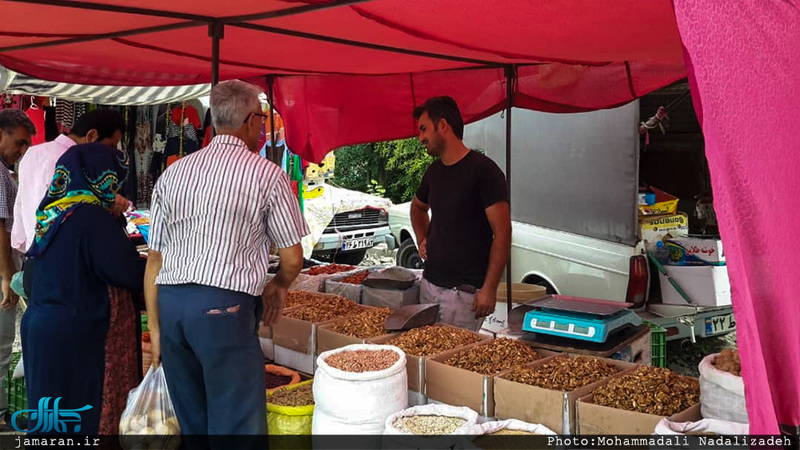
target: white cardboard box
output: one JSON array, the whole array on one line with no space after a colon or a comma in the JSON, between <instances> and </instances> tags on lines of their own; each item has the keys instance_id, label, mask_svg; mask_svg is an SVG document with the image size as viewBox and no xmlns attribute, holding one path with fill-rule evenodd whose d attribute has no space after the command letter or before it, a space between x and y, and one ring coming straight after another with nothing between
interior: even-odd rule
<instances>
[{"instance_id":1,"label":"white cardboard box","mask_svg":"<svg viewBox=\"0 0 800 450\"><path fill-rule=\"evenodd\" d=\"M697 306L720 306L731 305L731 292L728 274L726 266L670 266L665 266L667 272L693 301ZM659 273L662 297L662 302L666 304L684 305L688 304L663 274Z\"/></svg>"}]
</instances>

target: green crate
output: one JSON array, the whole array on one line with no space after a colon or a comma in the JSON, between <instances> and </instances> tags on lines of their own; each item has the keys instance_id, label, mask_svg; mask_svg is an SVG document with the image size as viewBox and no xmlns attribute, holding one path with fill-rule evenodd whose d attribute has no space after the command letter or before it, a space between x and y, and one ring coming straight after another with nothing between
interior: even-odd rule
<instances>
[{"instance_id":1,"label":"green crate","mask_svg":"<svg viewBox=\"0 0 800 450\"><path fill-rule=\"evenodd\" d=\"M666 336L667 330L659 325L648 322L644 322L651 327L651 352L652 366L657 367L666 367Z\"/></svg>"},{"instance_id":2,"label":"green crate","mask_svg":"<svg viewBox=\"0 0 800 450\"><path fill-rule=\"evenodd\" d=\"M13 379L13 373L20 361L21 353L17 352L12 354L12 358L8 373L7 373L4 385L6 392L8 403L8 410L9 414L13 414L18 411L27 409L27 395L24 377L19 379ZM22 413L18 417L27 419L27 413Z\"/></svg>"}]
</instances>

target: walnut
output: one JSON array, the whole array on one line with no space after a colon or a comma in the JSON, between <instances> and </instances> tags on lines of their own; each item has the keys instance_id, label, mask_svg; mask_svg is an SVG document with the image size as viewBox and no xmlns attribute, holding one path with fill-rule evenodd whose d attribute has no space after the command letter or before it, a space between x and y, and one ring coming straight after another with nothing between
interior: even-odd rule
<instances>
[{"instance_id":1,"label":"walnut","mask_svg":"<svg viewBox=\"0 0 800 450\"><path fill-rule=\"evenodd\" d=\"M531 347L512 339L502 338L494 340L487 344L480 345L470 349L459 352L444 363L446 364L486 375L493 375L511 368L521 366L541 358Z\"/></svg>"},{"instance_id":2,"label":"walnut","mask_svg":"<svg viewBox=\"0 0 800 450\"><path fill-rule=\"evenodd\" d=\"M615 366L602 360L582 356L571 358L560 356L535 368L520 368L505 377L509 380L553 390L566 391L572 391L618 373L619 369Z\"/></svg>"},{"instance_id":3,"label":"walnut","mask_svg":"<svg viewBox=\"0 0 800 450\"><path fill-rule=\"evenodd\" d=\"M643 366L630 373L622 376L610 379L609 383L593 391L593 400L595 404L621 409L662 416L669 416L685 410L699 402L699 380L678 375L667 369L647 366Z\"/></svg>"}]
</instances>

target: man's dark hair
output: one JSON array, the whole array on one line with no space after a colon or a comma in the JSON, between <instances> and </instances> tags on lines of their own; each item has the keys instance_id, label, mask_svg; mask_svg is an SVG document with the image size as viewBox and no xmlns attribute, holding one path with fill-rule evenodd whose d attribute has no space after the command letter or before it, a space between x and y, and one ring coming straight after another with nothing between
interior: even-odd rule
<instances>
[{"instance_id":1,"label":"man's dark hair","mask_svg":"<svg viewBox=\"0 0 800 450\"><path fill-rule=\"evenodd\" d=\"M415 108L413 112L413 118L418 121L422 114L427 112L433 123L437 124L441 119L445 119L459 139L463 139L464 123L457 104L453 98L449 96L431 97L423 104Z\"/></svg>"},{"instance_id":2,"label":"man's dark hair","mask_svg":"<svg viewBox=\"0 0 800 450\"><path fill-rule=\"evenodd\" d=\"M9 134L13 134L19 126L25 128L31 135L35 135L37 132L35 126L27 115L23 111L16 109L8 109L0 111L0 128Z\"/></svg>"},{"instance_id":3,"label":"man's dark hair","mask_svg":"<svg viewBox=\"0 0 800 450\"><path fill-rule=\"evenodd\" d=\"M124 119L120 113L111 109L98 109L86 113L80 116L70 131L71 134L81 137L85 136L90 130L95 129L98 133L98 140L102 140L108 138L113 137L117 130L124 131L125 126Z\"/></svg>"}]
</instances>

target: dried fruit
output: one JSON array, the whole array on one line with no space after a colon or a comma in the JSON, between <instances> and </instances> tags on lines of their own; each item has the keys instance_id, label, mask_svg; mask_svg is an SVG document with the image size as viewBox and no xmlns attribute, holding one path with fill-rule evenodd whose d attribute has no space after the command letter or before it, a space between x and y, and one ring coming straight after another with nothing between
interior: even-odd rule
<instances>
[{"instance_id":1,"label":"dried fruit","mask_svg":"<svg viewBox=\"0 0 800 450\"><path fill-rule=\"evenodd\" d=\"M293 389L283 388L274 391L273 393L268 399L268 403L280 406L305 406L314 404L313 389L313 385L310 383Z\"/></svg>"},{"instance_id":2,"label":"dried fruit","mask_svg":"<svg viewBox=\"0 0 800 450\"><path fill-rule=\"evenodd\" d=\"M360 373L374 371L379 371L387 369L396 363L399 359L399 355L396 351L388 350L355 350L338 352L325 359L325 363L334 368L348 372Z\"/></svg>"},{"instance_id":3,"label":"dried fruit","mask_svg":"<svg viewBox=\"0 0 800 450\"><path fill-rule=\"evenodd\" d=\"M358 285L362 284L364 280L368 277L369 271L365 271L367 270L349 276L337 281L341 283L344 283Z\"/></svg>"},{"instance_id":4,"label":"dried fruit","mask_svg":"<svg viewBox=\"0 0 800 450\"><path fill-rule=\"evenodd\" d=\"M337 297L346 300L344 297L337 296L333 296L329 294L324 294L302 291L289 291L284 306L286 308L290 308L298 306L305 306L310 304L326 302L332 300L325 300L333 297Z\"/></svg>"},{"instance_id":5,"label":"dried fruit","mask_svg":"<svg viewBox=\"0 0 800 450\"><path fill-rule=\"evenodd\" d=\"M353 271L356 267L348 265L332 264L328 265L321 265L312 267L308 270L308 274L313 276L317 275L328 274L333 274L342 272Z\"/></svg>"},{"instance_id":6,"label":"dried fruit","mask_svg":"<svg viewBox=\"0 0 800 450\"><path fill-rule=\"evenodd\" d=\"M719 370L725 371L737 376L741 376L741 363L738 350L736 349L727 348L722 350L720 354L713 361L714 366Z\"/></svg>"},{"instance_id":7,"label":"dried fruit","mask_svg":"<svg viewBox=\"0 0 800 450\"><path fill-rule=\"evenodd\" d=\"M595 382L619 372L618 368L611 364L598 359L581 356L573 358L558 357L535 368L520 368L505 377L509 380L553 390L566 391L572 391Z\"/></svg>"},{"instance_id":8,"label":"dried fruit","mask_svg":"<svg viewBox=\"0 0 800 450\"><path fill-rule=\"evenodd\" d=\"M389 333L384 327L387 318L393 311L388 308L376 308L374 309L368 309L355 315L351 316L332 326L330 330L334 332L358 338L365 339Z\"/></svg>"},{"instance_id":9,"label":"dried fruit","mask_svg":"<svg viewBox=\"0 0 800 450\"><path fill-rule=\"evenodd\" d=\"M512 339L501 338L494 340L487 344L481 345L460 352L447 360L446 364L486 375L493 375L502 371L527 364L541 358L531 347Z\"/></svg>"},{"instance_id":10,"label":"dried fruit","mask_svg":"<svg viewBox=\"0 0 800 450\"><path fill-rule=\"evenodd\" d=\"M593 402L600 405L621 409L662 416L669 416L687 409L699 402L699 380L678 375L667 369L647 366L643 366L630 373L619 377L610 379L609 383L593 391Z\"/></svg>"},{"instance_id":11,"label":"dried fruit","mask_svg":"<svg viewBox=\"0 0 800 450\"><path fill-rule=\"evenodd\" d=\"M348 316L356 314L364 310L361 306L343 297L339 296L312 294L313 297L304 296L303 299L312 299L306 303L301 305L296 309L284 312L285 316L290 318L317 323Z\"/></svg>"},{"instance_id":12,"label":"dried fruit","mask_svg":"<svg viewBox=\"0 0 800 450\"><path fill-rule=\"evenodd\" d=\"M292 377L273 374L266 371L265 376L265 389L271 389L286 385L292 381Z\"/></svg>"},{"instance_id":13,"label":"dried fruit","mask_svg":"<svg viewBox=\"0 0 800 450\"><path fill-rule=\"evenodd\" d=\"M451 434L467 423L465 419L457 417L440 416L432 415L418 415L416 416L400 417L393 422L393 426L397 429L418 435L444 435Z\"/></svg>"},{"instance_id":14,"label":"dried fruit","mask_svg":"<svg viewBox=\"0 0 800 450\"><path fill-rule=\"evenodd\" d=\"M386 344L396 346L408 354L416 356L431 356L480 341L480 336L466 330L457 328L439 325L432 325L410 330L391 340Z\"/></svg>"}]
</instances>

